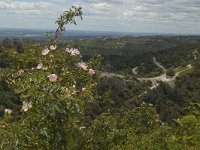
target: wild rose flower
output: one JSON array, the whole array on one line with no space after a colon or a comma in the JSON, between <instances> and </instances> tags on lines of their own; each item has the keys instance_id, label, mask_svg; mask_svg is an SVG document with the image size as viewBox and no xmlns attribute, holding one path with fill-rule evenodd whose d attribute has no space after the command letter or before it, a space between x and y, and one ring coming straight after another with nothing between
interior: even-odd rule
<instances>
[{"instance_id":1,"label":"wild rose flower","mask_svg":"<svg viewBox=\"0 0 200 150\"><path fill-rule=\"evenodd\" d=\"M82 62L80 62L76 65L79 67L83 69L83 70L87 70L87 66L88 67L86 63Z\"/></svg>"},{"instance_id":2,"label":"wild rose flower","mask_svg":"<svg viewBox=\"0 0 200 150\"><path fill-rule=\"evenodd\" d=\"M30 109L32 108L32 103L30 102L23 102L22 111L26 112Z\"/></svg>"},{"instance_id":3,"label":"wild rose flower","mask_svg":"<svg viewBox=\"0 0 200 150\"><path fill-rule=\"evenodd\" d=\"M55 45L51 45L50 48L50 50L54 50L58 47Z\"/></svg>"},{"instance_id":4,"label":"wild rose flower","mask_svg":"<svg viewBox=\"0 0 200 150\"><path fill-rule=\"evenodd\" d=\"M92 69L89 69L89 74L94 75L95 73L96 72Z\"/></svg>"},{"instance_id":5,"label":"wild rose flower","mask_svg":"<svg viewBox=\"0 0 200 150\"><path fill-rule=\"evenodd\" d=\"M21 76L24 72L25 71L21 69L19 70L18 71L18 75Z\"/></svg>"},{"instance_id":6,"label":"wild rose flower","mask_svg":"<svg viewBox=\"0 0 200 150\"><path fill-rule=\"evenodd\" d=\"M87 128L84 126L82 126L78 128L81 130Z\"/></svg>"},{"instance_id":7,"label":"wild rose flower","mask_svg":"<svg viewBox=\"0 0 200 150\"><path fill-rule=\"evenodd\" d=\"M37 70L42 69L43 65L42 63L41 63L37 65L36 69L39 69Z\"/></svg>"},{"instance_id":8,"label":"wild rose flower","mask_svg":"<svg viewBox=\"0 0 200 150\"><path fill-rule=\"evenodd\" d=\"M69 53L74 56L75 55L80 55L80 51L77 49L70 48L72 49L66 48L66 51Z\"/></svg>"},{"instance_id":9,"label":"wild rose flower","mask_svg":"<svg viewBox=\"0 0 200 150\"><path fill-rule=\"evenodd\" d=\"M69 54L70 52L70 48L66 48L66 50Z\"/></svg>"},{"instance_id":10,"label":"wild rose flower","mask_svg":"<svg viewBox=\"0 0 200 150\"><path fill-rule=\"evenodd\" d=\"M48 54L50 51L48 48L46 50L45 48L42 52L43 57L44 56Z\"/></svg>"},{"instance_id":11,"label":"wild rose flower","mask_svg":"<svg viewBox=\"0 0 200 150\"><path fill-rule=\"evenodd\" d=\"M55 82L57 79L58 78L56 74L52 74L48 76L50 81L53 82Z\"/></svg>"},{"instance_id":12,"label":"wild rose flower","mask_svg":"<svg viewBox=\"0 0 200 150\"><path fill-rule=\"evenodd\" d=\"M5 114L6 114L10 115L12 112L12 110L10 109L6 109L4 110Z\"/></svg>"}]
</instances>

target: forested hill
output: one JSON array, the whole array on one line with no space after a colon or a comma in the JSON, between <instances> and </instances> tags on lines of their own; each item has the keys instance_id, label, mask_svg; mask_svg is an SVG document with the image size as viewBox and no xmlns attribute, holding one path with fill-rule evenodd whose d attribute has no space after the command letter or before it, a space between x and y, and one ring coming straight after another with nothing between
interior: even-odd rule
<instances>
[{"instance_id":1,"label":"forested hill","mask_svg":"<svg viewBox=\"0 0 200 150\"><path fill-rule=\"evenodd\" d=\"M66 46L79 48L83 54L90 55L98 54L105 55L131 56L148 52L156 52L160 50L168 49L174 47L182 45L193 44L198 44L200 41L200 37L196 36L147 36L145 37L118 37L114 38L108 37L102 37L91 39L73 40L69 40L63 43Z\"/></svg>"},{"instance_id":2,"label":"forested hill","mask_svg":"<svg viewBox=\"0 0 200 150\"><path fill-rule=\"evenodd\" d=\"M60 148L60 144L72 149L93 150L128 149L154 149L158 150L163 149L171 150L181 149L186 150L190 149L199 150L200 146L199 134L200 110L200 37L175 36L171 37L167 36L149 36L147 37L125 37L113 38L105 37L83 40L65 40L59 43L57 47L51 45L52 50L46 49L46 41L38 41L30 39L5 39L0 42L0 135L0 146L9 147L17 147L31 149L37 147L44 149L50 145ZM154 83L149 80L138 80L156 78L164 75L166 80L158 81ZM173 87L167 81L167 80L173 81ZM20 139L19 142L16 137ZM12 143L8 142L10 139Z\"/></svg>"}]
</instances>

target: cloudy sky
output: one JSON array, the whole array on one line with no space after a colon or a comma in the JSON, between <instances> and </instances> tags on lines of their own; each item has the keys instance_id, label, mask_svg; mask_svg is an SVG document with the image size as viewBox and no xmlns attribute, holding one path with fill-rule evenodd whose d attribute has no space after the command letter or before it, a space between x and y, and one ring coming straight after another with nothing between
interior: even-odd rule
<instances>
[{"instance_id":1,"label":"cloudy sky","mask_svg":"<svg viewBox=\"0 0 200 150\"><path fill-rule=\"evenodd\" d=\"M84 30L111 31L132 32L169 33L200 34L200 0L0 0L0 20L1 18L0 28L33 28L46 29L55 28L55 20L64 10L68 9L71 5L80 6L83 8L84 17L83 21L79 22L77 27L71 26L68 29Z\"/></svg>"}]
</instances>

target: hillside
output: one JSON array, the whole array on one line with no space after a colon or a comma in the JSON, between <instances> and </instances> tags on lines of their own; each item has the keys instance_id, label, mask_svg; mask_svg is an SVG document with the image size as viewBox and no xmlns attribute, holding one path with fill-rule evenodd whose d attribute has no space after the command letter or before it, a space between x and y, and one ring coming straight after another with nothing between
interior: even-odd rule
<instances>
[{"instance_id":1,"label":"hillside","mask_svg":"<svg viewBox=\"0 0 200 150\"><path fill-rule=\"evenodd\" d=\"M190 129L197 126L199 119L199 105L200 65L199 56L200 52L199 37L123 37L119 38L99 38L84 40L68 40L61 42L58 46L60 50L52 51L52 54L45 58L43 65L56 66L50 71L56 71L62 74L62 70L67 68L67 77L60 78L62 80L56 88L59 92L59 86L67 85L71 88L64 92L69 92L75 90L79 91L85 85L89 90L85 96L81 97L74 93L75 99L92 99L85 102L81 122L80 130L77 131L77 126L72 127L75 133L69 133L77 138L75 134L79 133L82 143L78 143L73 139L76 144L75 149L79 149L79 145L84 149L99 149L119 148L124 149L135 148L132 138L140 138L140 141L135 140L139 148L143 148L147 145L155 148L153 143L155 142L160 146L156 149L164 148L167 144L167 149L176 149L176 147L182 148L183 143L188 143L183 147L198 149L199 145L196 137L199 135L196 129ZM5 40L1 42L0 63L1 77L0 88L1 86L0 101L0 116L4 121L4 110L10 108L14 117L9 120L15 124L20 120L23 115L24 103L22 100L31 97L34 91L33 88L39 89L45 92L52 92L53 99L48 98L52 103L56 98L62 99L57 92L45 90L44 86L53 88L54 84L50 85L43 74L48 74L48 69L39 70L33 68L38 68L38 59L44 59L40 55L41 48L44 44L44 41L31 41L28 43L24 40ZM75 69L73 63L82 58L88 65L98 70L93 78L87 77L87 72ZM80 49L81 57L66 55L65 47L72 47ZM52 106L53 115L65 112L59 103L54 110L54 106ZM39 92L35 98L39 97L43 100L43 95L37 89L35 94ZM70 111L79 111L79 104L75 104L76 109ZM59 121L59 116L51 118L55 121ZM189 138L192 134L192 141L181 138ZM73 78L76 78L76 86L70 87L75 83ZM181 130L187 130L183 136ZM41 87L38 87L38 82L42 82ZM37 71L42 75L40 80ZM69 71L76 75L70 76ZM31 113L36 110L29 108ZM139 143L148 141L149 144ZM148 139L145 134L153 138ZM172 136L176 138L170 142ZM34 103L32 107L38 107ZM50 103L44 99L49 106ZM125 145L123 141L129 142ZM15 132L20 135L22 132ZM45 124L40 124L39 128ZM18 45L24 45L20 48ZM96 81L96 89L94 86ZM154 133L158 133L155 137ZM50 65L48 61L50 59Z\"/></svg>"},{"instance_id":2,"label":"hillside","mask_svg":"<svg viewBox=\"0 0 200 150\"><path fill-rule=\"evenodd\" d=\"M200 150L200 44L199 11L198 2L194 0L188 1L134 1L126 0L78 1L32 1L18 0L14 1L6 0L0 2L0 17L2 21L0 25L0 150L7 150ZM55 26L48 21L61 13L55 22ZM72 6L66 10L66 5L80 5ZM78 24L76 31L72 29Z\"/></svg>"}]
</instances>

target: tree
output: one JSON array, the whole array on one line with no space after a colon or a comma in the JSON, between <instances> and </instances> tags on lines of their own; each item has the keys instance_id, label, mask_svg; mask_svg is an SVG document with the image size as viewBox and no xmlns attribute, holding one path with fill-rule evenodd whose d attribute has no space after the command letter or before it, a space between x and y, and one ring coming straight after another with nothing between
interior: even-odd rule
<instances>
[{"instance_id":1,"label":"tree","mask_svg":"<svg viewBox=\"0 0 200 150\"><path fill-rule=\"evenodd\" d=\"M172 77L175 76L175 72L171 69L167 70L166 74L168 77Z\"/></svg>"},{"instance_id":2,"label":"tree","mask_svg":"<svg viewBox=\"0 0 200 150\"><path fill-rule=\"evenodd\" d=\"M11 40L9 39L4 39L2 42L2 46L5 48L11 49L12 47L13 49L13 44Z\"/></svg>"}]
</instances>

